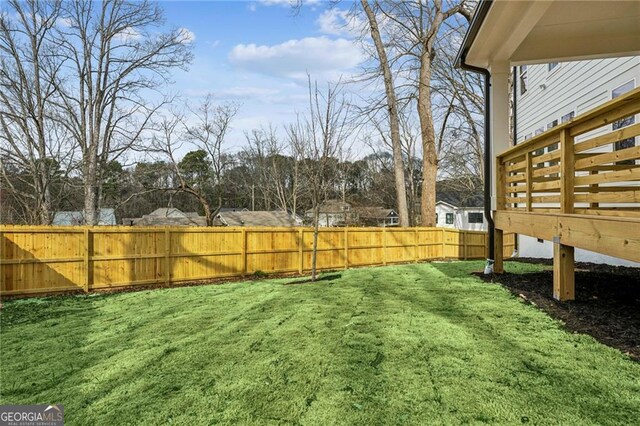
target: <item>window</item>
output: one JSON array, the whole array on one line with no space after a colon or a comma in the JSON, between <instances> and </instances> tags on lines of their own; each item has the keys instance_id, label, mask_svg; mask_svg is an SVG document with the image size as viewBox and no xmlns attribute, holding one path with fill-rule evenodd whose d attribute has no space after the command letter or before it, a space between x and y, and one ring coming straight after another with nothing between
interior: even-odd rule
<instances>
[{"instance_id":1,"label":"window","mask_svg":"<svg viewBox=\"0 0 640 426\"><path fill-rule=\"evenodd\" d=\"M483 214L481 213L477 213L469 212L468 215L468 220L470 224L473 223L483 223Z\"/></svg>"},{"instance_id":2,"label":"window","mask_svg":"<svg viewBox=\"0 0 640 426\"><path fill-rule=\"evenodd\" d=\"M618 151L636 146L635 141L635 137L631 137L614 143L614 150ZM635 116L630 116L617 121L612 124L612 130L616 130L635 124ZM630 81L612 91L612 98L616 98L633 89L634 87L634 81ZM635 164L635 160L624 160L615 163L619 165L631 165Z\"/></svg>"},{"instance_id":3,"label":"window","mask_svg":"<svg viewBox=\"0 0 640 426\"><path fill-rule=\"evenodd\" d=\"M542 127L540 128L539 128L535 131L534 135L535 134L536 136L544 132L544 128Z\"/></svg>"},{"instance_id":4,"label":"window","mask_svg":"<svg viewBox=\"0 0 640 426\"><path fill-rule=\"evenodd\" d=\"M435 221L437 225L438 222L438 213L436 213Z\"/></svg>"},{"instance_id":5,"label":"window","mask_svg":"<svg viewBox=\"0 0 640 426\"><path fill-rule=\"evenodd\" d=\"M520 69L519 79L520 89L520 94L522 95L526 93L528 89L527 83L528 83L527 71L527 67L526 65L522 65L519 69Z\"/></svg>"},{"instance_id":6,"label":"window","mask_svg":"<svg viewBox=\"0 0 640 426\"><path fill-rule=\"evenodd\" d=\"M454 214L452 213L446 213L446 224L453 224L454 222Z\"/></svg>"},{"instance_id":7,"label":"window","mask_svg":"<svg viewBox=\"0 0 640 426\"><path fill-rule=\"evenodd\" d=\"M542 148L537 150L536 150L532 153L534 157L539 156L544 154L544 148ZM543 162L539 162L534 165L534 168L543 168L545 167L545 163Z\"/></svg>"},{"instance_id":8,"label":"window","mask_svg":"<svg viewBox=\"0 0 640 426\"><path fill-rule=\"evenodd\" d=\"M556 150L560 147L558 143L554 143L554 144L549 145L546 150L547 152L551 152ZM549 167L554 166L559 164L559 162L557 161L551 161L547 163L540 163L541 167ZM557 126L558 124L558 120L556 119L551 122L547 124L547 129L552 129L552 128ZM556 177L559 175L557 174L551 174L550 177Z\"/></svg>"},{"instance_id":9,"label":"window","mask_svg":"<svg viewBox=\"0 0 640 426\"><path fill-rule=\"evenodd\" d=\"M559 124L557 118L547 125L547 129L551 129ZM547 148L547 152L549 152L554 151L558 149L558 144L556 143L551 145Z\"/></svg>"},{"instance_id":10,"label":"window","mask_svg":"<svg viewBox=\"0 0 640 426\"><path fill-rule=\"evenodd\" d=\"M575 111L571 111L571 112L561 117L561 123L563 123L569 121L574 118L575 115Z\"/></svg>"},{"instance_id":11,"label":"window","mask_svg":"<svg viewBox=\"0 0 640 426\"><path fill-rule=\"evenodd\" d=\"M552 62L548 64L548 71L550 72L555 69L555 68L559 66L559 62Z\"/></svg>"}]
</instances>

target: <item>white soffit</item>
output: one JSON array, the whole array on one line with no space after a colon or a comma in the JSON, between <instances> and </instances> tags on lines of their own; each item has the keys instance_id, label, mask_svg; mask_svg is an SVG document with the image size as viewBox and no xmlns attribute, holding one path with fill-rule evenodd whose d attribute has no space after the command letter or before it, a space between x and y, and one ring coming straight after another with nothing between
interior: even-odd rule
<instances>
[{"instance_id":1,"label":"white soffit","mask_svg":"<svg viewBox=\"0 0 640 426\"><path fill-rule=\"evenodd\" d=\"M472 65L488 68L493 64L501 63L510 65L555 62L586 59L640 55L640 0L591 0L519 1L495 0L492 5L467 55L466 62Z\"/></svg>"}]
</instances>

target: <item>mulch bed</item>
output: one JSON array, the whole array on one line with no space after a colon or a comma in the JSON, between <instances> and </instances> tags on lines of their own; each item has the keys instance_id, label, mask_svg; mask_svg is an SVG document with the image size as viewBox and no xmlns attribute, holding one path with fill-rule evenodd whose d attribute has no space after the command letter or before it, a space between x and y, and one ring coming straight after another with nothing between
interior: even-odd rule
<instances>
[{"instance_id":1,"label":"mulch bed","mask_svg":"<svg viewBox=\"0 0 640 426\"><path fill-rule=\"evenodd\" d=\"M483 280L502 284L514 294L535 305L553 317L562 321L569 330L590 335L602 343L619 349L627 354L633 359L640 362L640 268L634 268L585 263L576 263L575 281L576 301L560 302L553 299L553 274L551 270L535 273L520 274L506 273L501 275L485 276L477 273ZM552 264L551 260L527 259L517 259L521 261L535 263Z\"/></svg>"}]
</instances>

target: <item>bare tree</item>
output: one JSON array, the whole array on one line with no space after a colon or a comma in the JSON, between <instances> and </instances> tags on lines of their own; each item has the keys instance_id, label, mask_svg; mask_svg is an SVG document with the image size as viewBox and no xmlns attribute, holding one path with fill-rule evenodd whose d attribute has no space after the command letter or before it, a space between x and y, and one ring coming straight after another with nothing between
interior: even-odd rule
<instances>
[{"instance_id":1,"label":"bare tree","mask_svg":"<svg viewBox=\"0 0 640 426\"><path fill-rule=\"evenodd\" d=\"M156 91L168 81L170 69L187 66L191 59L189 32L182 29L161 32L157 27L163 24L163 13L159 6L148 1L106 0L100 3L77 1L63 3L60 24L57 28L57 56L63 65L63 77L56 84L61 97L59 104L60 122L64 123L79 145L82 157L81 168L84 185L84 216L87 224L97 224L103 173L106 164L136 147L151 126L154 115L166 100L158 93L160 100L154 103L149 101L152 91Z\"/></svg>"},{"instance_id":2,"label":"bare tree","mask_svg":"<svg viewBox=\"0 0 640 426\"><path fill-rule=\"evenodd\" d=\"M432 227L435 222L435 184L437 179L438 161L437 139L433 111L433 83L434 61L442 47L439 42L450 35L447 31L450 25L454 27L461 25L456 17L461 16L467 20L471 18L470 2L463 0L417 0L405 1L393 0L373 2L373 7L369 6L369 2L361 0L362 7L368 15L384 23L384 46L386 50L386 56L378 54L376 58L382 67L383 62L389 64L390 71L396 78L396 102L403 104L414 103L419 119L422 151L421 224Z\"/></svg>"},{"instance_id":3,"label":"bare tree","mask_svg":"<svg viewBox=\"0 0 640 426\"><path fill-rule=\"evenodd\" d=\"M225 152L225 141L232 121L238 110L238 106L234 104L216 105L212 95L208 95L196 108L183 108L189 112L188 118L182 113L173 110L163 116L155 130L151 145L153 152L161 154L168 163L174 174L175 180L174 185L156 189L180 193L185 193L195 198L203 209L207 224L211 226L222 205L223 189L225 182L225 174L234 159ZM187 144L197 149L186 154L181 159L177 156Z\"/></svg>"},{"instance_id":4,"label":"bare tree","mask_svg":"<svg viewBox=\"0 0 640 426\"><path fill-rule=\"evenodd\" d=\"M198 200L203 209L208 227L212 225L214 216L217 210L214 212L206 195L206 187L200 182L195 183L185 175L185 171L177 157L177 152L183 147L183 116L177 113L171 113L170 115L163 117L157 127L152 144L154 151L164 154L174 174L175 180L172 185L158 188L152 188L149 190L169 191L174 194L180 192L188 194Z\"/></svg>"},{"instance_id":5,"label":"bare tree","mask_svg":"<svg viewBox=\"0 0 640 426\"><path fill-rule=\"evenodd\" d=\"M252 178L257 180L252 183L253 187L258 184L266 207L273 205L282 210L296 212L300 187L299 183L299 164L294 158L287 155L287 147L280 140L274 127L270 125L267 129L255 129L251 132L245 134L247 145L245 151L248 157L254 165Z\"/></svg>"},{"instance_id":6,"label":"bare tree","mask_svg":"<svg viewBox=\"0 0 640 426\"><path fill-rule=\"evenodd\" d=\"M58 95L54 83L58 79L60 65L53 56L54 51L51 36L61 12L61 1L33 0L25 2L12 0L7 3L8 8L0 14L0 173L3 188L20 207L24 223L49 224L52 219L53 208L60 196L61 186L54 188L54 182L69 172L74 149L67 134L50 114Z\"/></svg>"},{"instance_id":7,"label":"bare tree","mask_svg":"<svg viewBox=\"0 0 640 426\"><path fill-rule=\"evenodd\" d=\"M407 190L409 220L410 226L417 226L417 220L416 207L419 199L419 190L418 185L421 179L421 164L419 164L420 132L419 126L416 125L416 115L401 111L398 116L400 135L400 142L403 173L405 180L404 186ZM386 151L392 148L392 142L390 138L388 128L374 113L369 116L369 122L376 131L377 138L370 137L365 139L365 143L375 152ZM378 158L383 168L385 166L383 158ZM402 109L406 109L411 105L409 104ZM372 141L381 141L377 144Z\"/></svg>"},{"instance_id":8,"label":"bare tree","mask_svg":"<svg viewBox=\"0 0 640 426\"><path fill-rule=\"evenodd\" d=\"M224 173L232 163L232 158L225 150L225 143L232 121L238 112L239 106L234 103L215 104L213 94L208 94L196 109L188 108L192 119L183 121L186 139L194 145L208 154L211 164L214 195L217 199L217 207L211 212L215 217L222 205L223 184Z\"/></svg>"},{"instance_id":9,"label":"bare tree","mask_svg":"<svg viewBox=\"0 0 640 426\"><path fill-rule=\"evenodd\" d=\"M347 150L347 143L353 131L353 127L349 121L349 105L342 93L339 85L328 84L326 91L321 91L316 83L312 83L309 77L309 110L304 114L300 114L296 122L288 127L287 132L292 149L300 160L300 169L309 188L313 214L313 222L314 232L313 236L312 271L311 281L315 281L317 277L317 251L319 227L319 206L324 201L336 178L339 158L343 156Z\"/></svg>"},{"instance_id":10,"label":"bare tree","mask_svg":"<svg viewBox=\"0 0 640 426\"><path fill-rule=\"evenodd\" d=\"M386 102L389 124L390 136L394 165L394 174L396 191L397 207L400 226L406 227L410 225L407 204L406 188L400 136L400 130L398 104L391 68L384 43L379 28L378 19L375 12L369 4L368 0L361 0L362 7L367 17L369 24L370 33L376 49L380 72L382 73L385 88Z\"/></svg>"}]
</instances>

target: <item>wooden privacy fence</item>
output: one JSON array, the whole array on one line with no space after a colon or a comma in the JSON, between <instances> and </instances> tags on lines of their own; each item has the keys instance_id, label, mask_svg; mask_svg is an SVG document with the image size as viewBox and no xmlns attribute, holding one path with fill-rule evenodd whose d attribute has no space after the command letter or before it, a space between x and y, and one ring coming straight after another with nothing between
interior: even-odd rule
<instances>
[{"instance_id":1,"label":"wooden privacy fence","mask_svg":"<svg viewBox=\"0 0 640 426\"><path fill-rule=\"evenodd\" d=\"M132 227L65 227L1 226L0 234L1 295L18 295L101 289L135 285L168 284L188 281L246 276L260 271L266 273L303 273L310 270L313 244L313 230L309 228L290 228L196 227L192 228ZM485 258L487 240L485 232L465 231L437 228L324 228L319 231L317 265L319 270L413 262L443 258L466 259ZM513 249L513 236L508 236L504 254L508 257Z\"/></svg>"}]
</instances>

